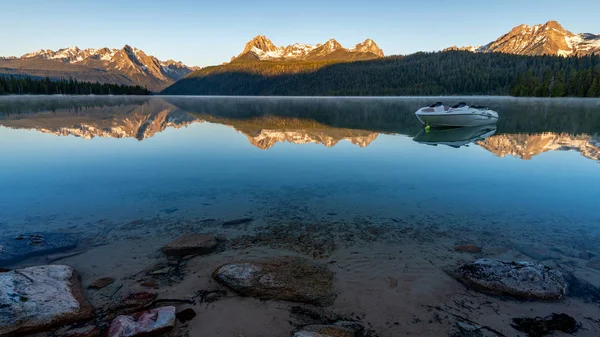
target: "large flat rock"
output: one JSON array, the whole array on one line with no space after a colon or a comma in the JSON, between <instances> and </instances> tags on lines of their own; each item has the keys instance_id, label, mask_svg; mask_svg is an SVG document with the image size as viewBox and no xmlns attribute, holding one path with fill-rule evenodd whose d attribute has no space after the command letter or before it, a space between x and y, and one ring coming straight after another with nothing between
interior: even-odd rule
<instances>
[{"instance_id":1,"label":"large flat rock","mask_svg":"<svg viewBox=\"0 0 600 337\"><path fill-rule=\"evenodd\" d=\"M245 261L225 264L216 269L212 277L241 295L255 297L261 299L271 299L307 303L324 306L332 304L336 296L333 283L333 274L325 265L316 263L307 259L295 257L284 257L275 259Z\"/></svg>"},{"instance_id":2,"label":"large flat rock","mask_svg":"<svg viewBox=\"0 0 600 337\"><path fill-rule=\"evenodd\" d=\"M525 262L502 261L489 259L479 259L474 262L466 264L454 270L448 271L449 274L464 284L477 290L484 292L503 295L509 295L526 299L549 300L555 300L561 298L566 292L567 285L563 276L560 272L542 265Z\"/></svg>"},{"instance_id":3,"label":"large flat rock","mask_svg":"<svg viewBox=\"0 0 600 337\"><path fill-rule=\"evenodd\" d=\"M217 246L217 241L215 237L210 235L196 234L186 234L169 243L161 249L166 255L175 256L182 256L194 254L208 254L215 250Z\"/></svg>"},{"instance_id":4,"label":"large flat rock","mask_svg":"<svg viewBox=\"0 0 600 337\"><path fill-rule=\"evenodd\" d=\"M92 309L83 295L78 275L72 268L62 265L46 265L15 270L0 274L0 336L19 336L29 332L42 331L53 326L73 322L91 317Z\"/></svg>"},{"instance_id":5,"label":"large flat rock","mask_svg":"<svg viewBox=\"0 0 600 337\"><path fill-rule=\"evenodd\" d=\"M0 267L10 265L31 257L56 253L76 248L78 239L74 234L54 233L29 233L16 236L4 237L0 237Z\"/></svg>"}]
</instances>

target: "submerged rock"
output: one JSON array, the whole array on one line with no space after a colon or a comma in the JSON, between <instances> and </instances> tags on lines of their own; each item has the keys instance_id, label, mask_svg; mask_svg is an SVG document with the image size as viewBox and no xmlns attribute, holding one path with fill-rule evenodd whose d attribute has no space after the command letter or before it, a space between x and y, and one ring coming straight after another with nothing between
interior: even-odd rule
<instances>
[{"instance_id":1,"label":"submerged rock","mask_svg":"<svg viewBox=\"0 0 600 337\"><path fill-rule=\"evenodd\" d=\"M196 312L192 309L190 308L188 308L181 311L176 314L176 317L179 322L184 323L191 320L197 315Z\"/></svg>"},{"instance_id":2,"label":"submerged rock","mask_svg":"<svg viewBox=\"0 0 600 337\"><path fill-rule=\"evenodd\" d=\"M20 269L0 274L0 326L0 336L16 336L31 332L40 331L53 326L69 323L89 318L92 314L92 309L83 295L78 275L72 268L62 265L47 265Z\"/></svg>"},{"instance_id":3,"label":"submerged rock","mask_svg":"<svg viewBox=\"0 0 600 337\"><path fill-rule=\"evenodd\" d=\"M319 264L307 259L294 257L284 257L266 260L257 260L226 264L216 269L212 276L216 280L242 295L266 299L282 300L320 305L328 305L332 304L336 296L333 285L333 275L325 265Z\"/></svg>"},{"instance_id":4,"label":"submerged rock","mask_svg":"<svg viewBox=\"0 0 600 337\"><path fill-rule=\"evenodd\" d=\"M600 270L600 259L595 259L593 260L592 260L587 263L587 267L598 270Z\"/></svg>"},{"instance_id":5,"label":"submerged rock","mask_svg":"<svg viewBox=\"0 0 600 337\"><path fill-rule=\"evenodd\" d=\"M148 281L140 284L140 286L148 288L157 289L159 289L160 288L158 284L154 281Z\"/></svg>"},{"instance_id":6,"label":"submerged rock","mask_svg":"<svg viewBox=\"0 0 600 337\"><path fill-rule=\"evenodd\" d=\"M55 233L32 233L0 238L0 265L9 265L31 257L61 252L76 248L77 244L77 237L71 234Z\"/></svg>"},{"instance_id":7,"label":"submerged rock","mask_svg":"<svg viewBox=\"0 0 600 337\"><path fill-rule=\"evenodd\" d=\"M466 264L454 270L448 271L448 273L459 281L477 290L490 293L514 296L527 299L554 300L561 298L565 294L567 285L562 274L560 272L547 267L526 262L514 262L485 259L480 259L474 262Z\"/></svg>"},{"instance_id":8,"label":"submerged rock","mask_svg":"<svg viewBox=\"0 0 600 337\"><path fill-rule=\"evenodd\" d=\"M557 259L561 258L561 254L554 250L543 247L531 245L517 245L515 248L524 254L537 261L541 261L549 259Z\"/></svg>"},{"instance_id":9,"label":"submerged rock","mask_svg":"<svg viewBox=\"0 0 600 337\"><path fill-rule=\"evenodd\" d=\"M154 335L159 335L167 332L174 328L175 324L175 316L176 308L172 306L168 306L146 311L140 312L130 315L122 315L115 318L111 323L107 336L110 337L130 337Z\"/></svg>"},{"instance_id":10,"label":"submerged rock","mask_svg":"<svg viewBox=\"0 0 600 337\"><path fill-rule=\"evenodd\" d=\"M564 313L560 314L553 313L552 315L544 318L539 317L531 318L525 317L512 319L513 323L510 325L515 329L526 333L530 336L545 336L551 334L555 331L560 331L571 334L577 332L581 326L574 318Z\"/></svg>"},{"instance_id":11,"label":"submerged rock","mask_svg":"<svg viewBox=\"0 0 600 337\"><path fill-rule=\"evenodd\" d=\"M313 325L311 326L307 326L302 329L294 334L294 337L356 337L356 331L352 329L340 326L332 325Z\"/></svg>"},{"instance_id":12,"label":"submerged rock","mask_svg":"<svg viewBox=\"0 0 600 337\"><path fill-rule=\"evenodd\" d=\"M223 222L222 226L226 226L224 227L230 226L234 226L251 222L254 220L251 218L242 218L240 219L236 219Z\"/></svg>"},{"instance_id":13,"label":"submerged rock","mask_svg":"<svg viewBox=\"0 0 600 337\"><path fill-rule=\"evenodd\" d=\"M93 325L89 325L83 327L70 329L62 333L57 334L57 336L64 337L95 337L100 336L100 330L97 326Z\"/></svg>"},{"instance_id":14,"label":"submerged rock","mask_svg":"<svg viewBox=\"0 0 600 337\"><path fill-rule=\"evenodd\" d=\"M482 248L476 245L470 244L468 245L459 245L454 247L454 250L459 252L476 253L480 253L482 250Z\"/></svg>"},{"instance_id":15,"label":"submerged rock","mask_svg":"<svg viewBox=\"0 0 600 337\"><path fill-rule=\"evenodd\" d=\"M600 303L600 288L596 287L584 280L577 277L571 273L566 273L564 277L568 285L568 296L581 299L585 302L591 302Z\"/></svg>"},{"instance_id":16,"label":"submerged rock","mask_svg":"<svg viewBox=\"0 0 600 337\"><path fill-rule=\"evenodd\" d=\"M131 292L126 294L123 298L121 303L121 307L128 308L140 308L152 302L157 297L157 293L153 291L139 291L135 292Z\"/></svg>"},{"instance_id":17,"label":"submerged rock","mask_svg":"<svg viewBox=\"0 0 600 337\"><path fill-rule=\"evenodd\" d=\"M594 256L595 258L595 254L585 251L584 252L580 252L578 255L579 258L586 260L591 260Z\"/></svg>"},{"instance_id":18,"label":"submerged rock","mask_svg":"<svg viewBox=\"0 0 600 337\"><path fill-rule=\"evenodd\" d=\"M101 278L95 281L88 286L88 288L93 289L100 289L104 288L109 285L113 283L114 283L114 279L109 277L103 277L105 278Z\"/></svg>"},{"instance_id":19,"label":"submerged rock","mask_svg":"<svg viewBox=\"0 0 600 337\"><path fill-rule=\"evenodd\" d=\"M175 256L183 256L193 254L208 254L215 250L217 246L217 241L215 237L210 235L192 234L187 234L176 239L161 249L166 255Z\"/></svg>"}]
</instances>

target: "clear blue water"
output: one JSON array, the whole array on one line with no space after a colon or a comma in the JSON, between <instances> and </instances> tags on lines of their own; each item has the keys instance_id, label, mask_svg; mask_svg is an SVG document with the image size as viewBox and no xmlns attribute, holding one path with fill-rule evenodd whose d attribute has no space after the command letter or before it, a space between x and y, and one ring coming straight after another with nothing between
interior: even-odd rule
<instances>
[{"instance_id":1,"label":"clear blue water","mask_svg":"<svg viewBox=\"0 0 600 337\"><path fill-rule=\"evenodd\" d=\"M63 230L83 220L91 229L97 221L123 221L153 216L234 218L250 214L258 218L267 203L290 202L316 214L335 213L337 217L376 216L401 218L419 214L433 218L451 215L463 220L520 222L539 221L551 224L600 226L600 135L600 103L596 100L548 100L496 98L468 98L472 101L489 105L500 113L501 118L493 135L458 147L422 144L412 139L422 130L412 112L436 98L384 99L183 98L115 98L55 98L1 98L0 107L0 224L7 233L37 230ZM251 144L253 139L270 138L270 145ZM455 141L452 132L441 136L443 141Z\"/></svg>"},{"instance_id":2,"label":"clear blue water","mask_svg":"<svg viewBox=\"0 0 600 337\"><path fill-rule=\"evenodd\" d=\"M76 97L0 97L0 248L19 234L42 232L76 234L82 254L61 260L80 272L84 286L101 277L113 276L126 292L136 288L140 271L167 260L158 250L171 239L192 231L224 236L227 240L222 252L182 262L184 275L158 277L160 297L172 298L215 287L209 277L216 267L235 258L252 258L295 253L326 263L334 273L338 298L330 310L360 317L382 336L456 336L455 318L444 314L441 323L432 323L433 312L426 305L438 306L502 331L507 336L518 335L509 325L509 318L520 316L545 316L553 312L565 312L584 324L580 336L597 336L596 327L585 317L597 317L598 307L590 289L600 286L600 100L575 99L557 100L474 97L456 98L390 98ZM565 299L549 303L513 301L469 291L445 274L443 269L482 257L543 263L591 284L588 288L570 289ZM269 329L268 336L290 335L293 329L283 303L253 302L234 297L210 306L196 305L199 314L189 327L189 335L256 335L260 329ZM425 132L413 114L418 108L438 100L489 105L501 115L497 125ZM483 247L480 253L461 253L452 248L467 243ZM253 222L239 226L224 226L222 220L252 217ZM48 263L44 256L18 262L21 266ZM101 308L105 296L90 290L88 297Z\"/></svg>"}]
</instances>

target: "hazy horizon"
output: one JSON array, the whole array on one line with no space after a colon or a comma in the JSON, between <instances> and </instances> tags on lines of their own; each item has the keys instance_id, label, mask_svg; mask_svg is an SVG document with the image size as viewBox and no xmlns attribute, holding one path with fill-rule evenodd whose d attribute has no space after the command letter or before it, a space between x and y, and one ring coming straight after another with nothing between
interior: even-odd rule
<instances>
[{"instance_id":1,"label":"hazy horizon","mask_svg":"<svg viewBox=\"0 0 600 337\"><path fill-rule=\"evenodd\" d=\"M245 43L257 35L265 35L277 45L289 45L297 42L315 44L334 38L345 47L350 47L370 37L389 55L439 50L454 45L480 45L488 43L520 24L540 24L554 19L574 33L600 33L596 17L600 4L579 0L569 2L543 1L518 2L513 0L500 3L479 2L468 0L447 4L437 0L425 3L395 4L377 0L366 3L354 1L321 3L311 0L298 4L287 4L271 1L256 3L233 1L225 7L217 4L199 5L191 1L173 1L167 5L150 3L134 0L124 4L111 0L100 2L59 1L48 3L38 0L30 0L4 4L5 25L19 29L3 30L0 56L19 56L42 49L54 50L75 46L82 48L120 48L127 44L140 49L163 60L173 59L191 66L204 66L220 64L241 52ZM441 24L450 17L452 25Z\"/></svg>"}]
</instances>

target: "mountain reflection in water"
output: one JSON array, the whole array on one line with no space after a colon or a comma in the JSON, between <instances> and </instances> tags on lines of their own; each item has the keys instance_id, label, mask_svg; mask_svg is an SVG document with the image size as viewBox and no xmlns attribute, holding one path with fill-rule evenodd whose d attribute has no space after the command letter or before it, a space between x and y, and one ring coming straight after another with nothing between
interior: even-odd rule
<instances>
[{"instance_id":1,"label":"mountain reflection in water","mask_svg":"<svg viewBox=\"0 0 600 337\"><path fill-rule=\"evenodd\" d=\"M97 311L113 313L123 299L147 287L161 299L186 298L202 289L221 289L211 276L218 267L235 260L271 259L282 256L300 256L325 267L333 278L332 291L339 294L333 304L317 310L321 319L355 317L378 336L461 336L453 313L513 337L519 333L510 327L511 317L544 317L553 312L568 314L583 324L579 336L597 336L598 327L584 317L597 317L600 289L600 215L598 208L600 141L600 100L556 100L496 98L292 98L215 97L0 97L0 246L7 247L6 241L28 246L27 237L46 242L66 236L80 241L72 251L22 260L9 268L58 262L76 269L85 287L100 278L112 277L115 282L104 289L85 292ZM307 317L291 316L297 305L286 301L261 301L235 296L229 293L207 307L199 297L197 318L181 328L192 335L292 336L296 319L304 326L314 309L307 304ZM480 258L538 263L564 273L570 286L564 299L548 301L513 300L466 288L447 271ZM413 112L437 99L449 104L458 101L490 106L502 116L495 126L425 131ZM210 255L175 258L163 254L160 249L178 237L197 237L189 234L210 234L220 244ZM240 325L229 325L232 315L242 317ZM28 256L8 256L13 261ZM103 315L93 322L104 324Z\"/></svg>"},{"instance_id":2,"label":"mountain reflection in water","mask_svg":"<svg viewBox=\"0 0 600 337\"><path fill-rule=\"evenodd\" d=\"M25 97L3 98L0 102L0 126L15 129L29 129L60 136L74 136L89 139L99 137L148 139L168 128L182 128L194 123L213 123L228 126L245 135L250 143L260 149L269 149L281 142L300 144L314 143L332 147L344 140L363 148L372 144L380 134L398 134L413 137L416 142L427 144L443 144L458 148L473 142L500 157L508 155L528 159L547 151L575 151L592 160L600 161L600 104L595 100L559 100L492 98L484 97L470 98L469 102L490 105L500 112L501 117L498 125L454 130L436 130L426 133L414 115L415 110L438 98L225 98L221 97L207 98L178 97L174 98L142 97L115 98L91 97ZM460 98L445 98L454 101Z\"/></svg>"}]
</instances>

